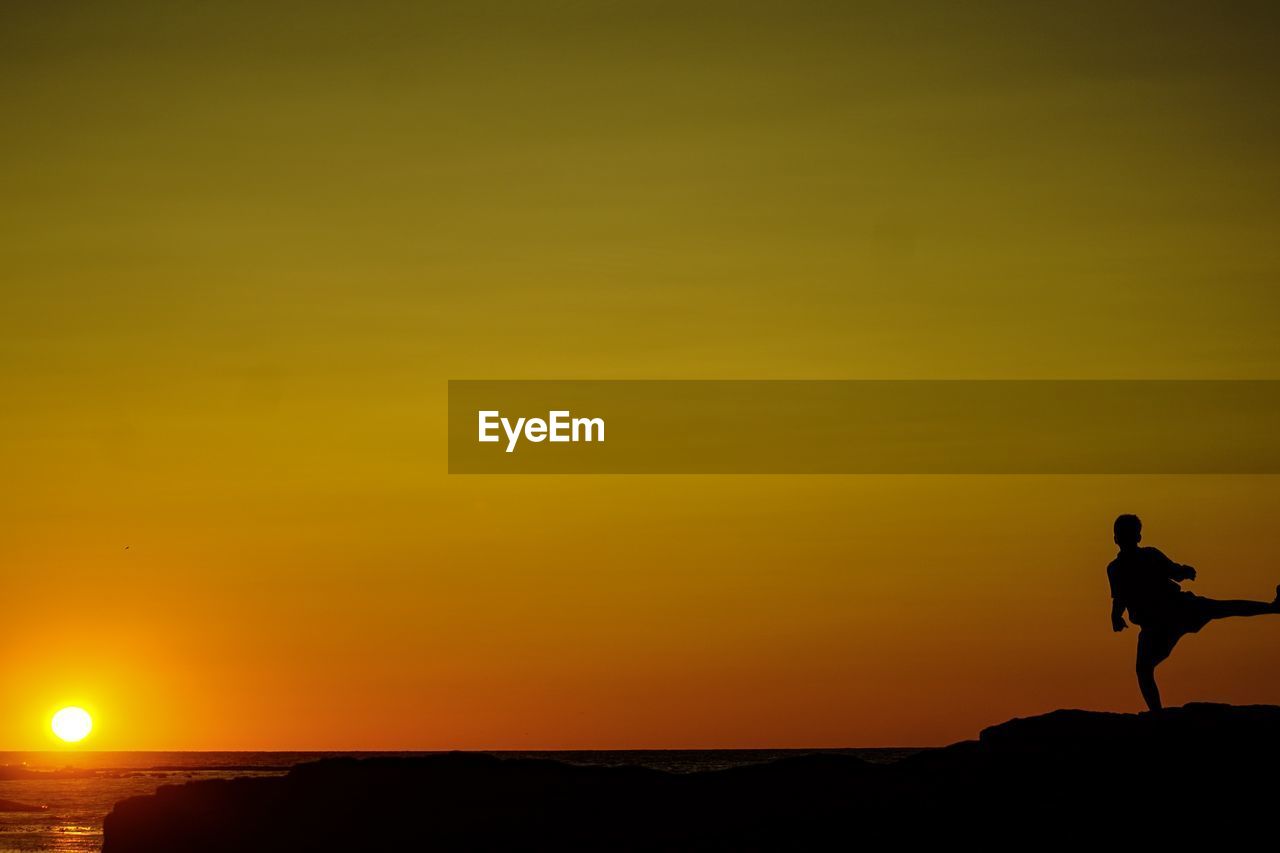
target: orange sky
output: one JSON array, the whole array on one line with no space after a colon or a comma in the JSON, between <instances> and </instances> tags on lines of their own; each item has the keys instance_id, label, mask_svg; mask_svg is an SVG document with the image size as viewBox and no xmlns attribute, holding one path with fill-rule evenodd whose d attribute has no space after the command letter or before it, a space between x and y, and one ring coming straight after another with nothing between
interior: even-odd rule
<instances>
[{"instance_id":1,"label":"orange sky","mask_svg":"<svg viewBox=\"0 0 1280 853\"><path fill-rule=\"evenodd\" d=\"M0 243L0 602L0 749L51 747L46 718L61 704L84 703L98 720L86 749L204 749L693 747L930 744L973 736L981 725L1062 706L1136 709L1131 636L1110 634L1105 573L1114 514L1142 513L1150 542L1200 569L1201 594L1269 598L1280 577L1280 487L1272 477L450 477L444 473L447 378L1274 378L1280 375L1276 64L1272 13L1170 7L1157 16L1117 3L1060 11L843 4L557 4L553 12L500 4L174 8L158 3L15 11L1 34ZM1280 702L1280 619L1214 625L1184 643L1160 672L1167 701Z\"/></svg>"}]
</instances>

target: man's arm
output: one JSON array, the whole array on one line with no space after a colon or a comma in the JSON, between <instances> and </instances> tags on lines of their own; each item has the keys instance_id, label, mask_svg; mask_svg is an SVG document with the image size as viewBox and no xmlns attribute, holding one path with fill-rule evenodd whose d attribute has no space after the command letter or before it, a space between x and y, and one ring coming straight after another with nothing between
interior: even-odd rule
<instances>
[{"instance_id":1,"label":"man's arm","mask_svg":"<svg viewBox=\"0 0 1280 853\"><path fill-rule=\"evenodd\" d=\"M1111 613L1111 618L1113 631L1118 632L1125 630L1128 626L1123 617L1125 606L1119 599L1113 599L1113 603Z\"/></svg>"},{"instance_id":2,"label":"man's arm","mask_svg":"<svg viewBox=\"0 0 1280 853\"><path fill-rule=\"evenodd\" d=\"M1107 567L1107 576L1111 594L1113 601L1111 615L1113 630L1119 632L1123 631L1127 626L1123 616L1126 605L1121 599L1119 592L1120 584L1117 578L1117 565L1114 561Z\"/></svg>"},{"instance_id":3,"label":"man's arm","mask_svg":"<svg viewBox=\"0 0 1280 853\"><path fill-rule=\"evenodd\" d=\"M1167 576L1174 581L1179 581L1195 580L1196 576L1196 570L1192 567L1188 565L1177 564L1161 552L1156 551L1165 562Z\"/></svg>"}]
</instances>

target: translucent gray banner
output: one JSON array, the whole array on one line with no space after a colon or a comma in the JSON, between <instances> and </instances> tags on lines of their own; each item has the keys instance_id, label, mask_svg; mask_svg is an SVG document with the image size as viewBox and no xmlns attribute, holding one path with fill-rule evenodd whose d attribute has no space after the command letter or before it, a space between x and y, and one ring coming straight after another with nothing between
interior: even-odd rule
<instances>
[{"instance_id":1,"label":"translucent gray banner","mask_svg":"<svg viewBox=\"0 0 1280 853\"><path fill-rule=\"evenodd\" d=\"M1280 380L1198 381L986 380L726 381L531 381L449 381L448 471L465 474L1280 474Z\"/></svg>"}]
</instances>

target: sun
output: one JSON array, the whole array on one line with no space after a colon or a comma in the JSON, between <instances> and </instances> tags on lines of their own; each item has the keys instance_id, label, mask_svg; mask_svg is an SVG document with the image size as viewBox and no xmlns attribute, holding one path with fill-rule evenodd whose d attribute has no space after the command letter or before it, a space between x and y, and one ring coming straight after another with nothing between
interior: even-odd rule
<instances>
[{"instance_id":1,"label":"sun","mask_svg":"<svg viewBox=\"0 0 1280 853\"><path fill-rule=\"evenodd\" d=\"M80 707L71 706L63 708L55 713L52 719L51 726L55 735L62 740L69 743L74 743L82 740L89 734L93 727L93 722L89 713Z\"/></svg>"}]
</instances>

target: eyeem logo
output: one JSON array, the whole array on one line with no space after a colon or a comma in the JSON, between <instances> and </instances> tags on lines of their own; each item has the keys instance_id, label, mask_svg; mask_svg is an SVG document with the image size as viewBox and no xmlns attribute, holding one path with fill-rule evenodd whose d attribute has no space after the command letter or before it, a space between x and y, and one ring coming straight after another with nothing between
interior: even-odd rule
<instances>
[{"instance_id":1,"label":"eyeem logo","mask_svg":"<svg viewBox=\"0 0 1280 853\"><path fill-rule=\"evenodd\" d=\"M932 474L1280 474L1280 379L1262 380L449 380L448 455L450 474L715 475ZM1143 418L1114 418L1112 412L1141 409ZM605 444L603 422L618 418ZM515 419L516 412L539 416Z\"/></svg>"},{"instance_id":2,"label":"eyeem logo","mask_svg":"<svg viewBox=\"0 0 1280 853\"><path fill-rule=\"evenodd\" d=\"M536 443L548 440L555 443L574 442L603 442L605 424L602 418L573 418L568 410L549 410L547 419L518 417L514 422L502 416L498 410L479 410L478 415L478 441L482 443L500 442L499 428L505 433L507 440L506 453L512 453L521 437Z\"/></svg>"}]
</instances>

